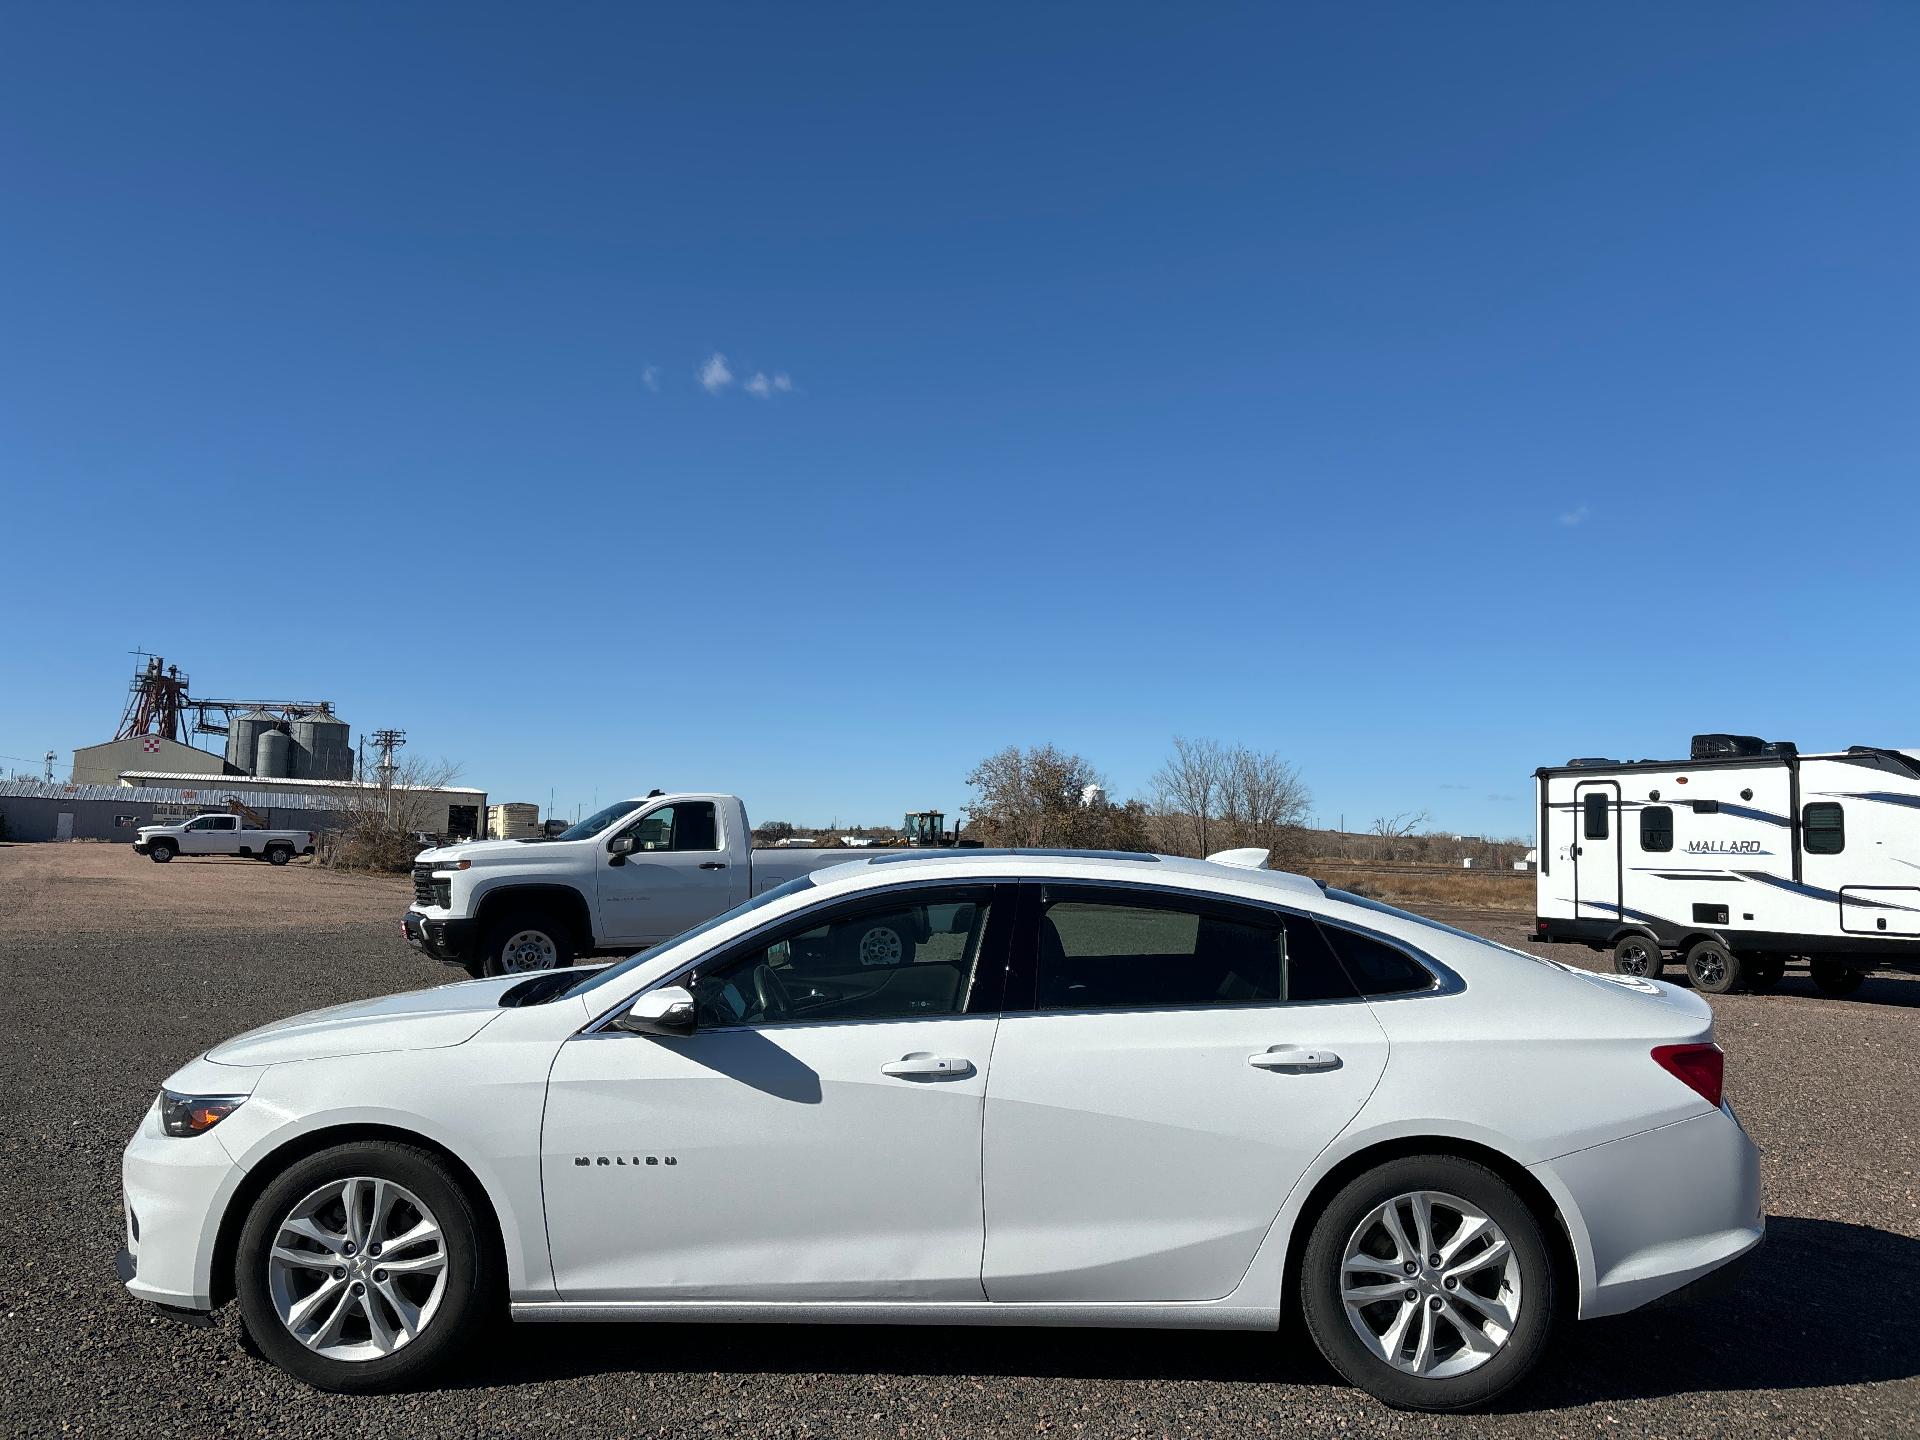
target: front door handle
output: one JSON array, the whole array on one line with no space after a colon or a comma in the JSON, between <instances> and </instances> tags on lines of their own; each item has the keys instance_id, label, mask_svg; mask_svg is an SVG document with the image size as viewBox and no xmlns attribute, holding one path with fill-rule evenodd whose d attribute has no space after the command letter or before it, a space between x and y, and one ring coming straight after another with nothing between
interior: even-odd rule
<instances>
[{"instance_id":1,"label":"front door handle","mask_svg":"<svg viewBox=\"0 0 1920 1440\"><path fill-rule=\"evenodd\" d=\"M938 1056L922 1052L914 1052L881 1066L881 1073L890 1077L931 1080L947 1080L965 1078L975 1072L971 1061L962 1057Z\"/></svg>"},{"instance_id":2,"label":"front door handle","mask_svg":"<svg viewBox=\"0 0 1920 1440\"><path fill-rule=\"evenodd\" d=\"M1301 1074L1327 1071L1339 1068L1343 1062L1336 1053L1321 1049L1307 1049L1295 1046L1275 1046L1247 1057L1249 1065L1259 1069L1287 1074Z\"/></svg>"},{"instance_id":3,"label":"front door handle","mask_svg":"<svg viewBox=\"0 0 1920 1440\"><path fill-rule=\"evenodd\" d=\"M723 870L728 868L727 862L702 862L698 868L705 870Z\"/></svg>"}]
</instances>

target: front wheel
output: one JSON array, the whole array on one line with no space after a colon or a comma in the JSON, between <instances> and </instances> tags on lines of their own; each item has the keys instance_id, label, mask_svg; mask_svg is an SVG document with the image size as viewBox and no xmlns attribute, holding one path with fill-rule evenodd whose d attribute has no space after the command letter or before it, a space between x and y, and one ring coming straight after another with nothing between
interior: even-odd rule
<instances>
[{"instance_id":1,"label":"front wheel","mask_svg":"<svg viewBox=\"0 0 1920 1440\"><path fill-rule=\"evenodd\" d=\"M1616 973L1645 978L1659 978L1664 970L1664 957L1659 943L1644 935L1630 934L1621 938L1612 949L1613 966Z\"/></svg>"},{"instance_id":2,"label":"front wheel","mask_svg":"<svg viewBox=\"0 0 1920 1440\"><path fill-rule=\"evenodd\" d=\"M505 918L491 927L483 950L482 969L486 976L534 973L564 968L573 964L573 945L566 927L547 914L523 913Z\"/></svg>"},{"instance_id":3,"label":"front wheel","mask_svg":"<svg viewBox=\"0 0 1920 1440\"><path fill-rule=\"evenodd\" d=\"M340 1145L299 1161L268 1185L249 1213L236 1255L236 1292L248 1335L269 1360L315 1388L332 1391L369 1391L417 1382L473 1341L496 1300L497 1270L471 1199L436 1156L412 1146L387 1141Z\"/></svg>"},{"instance_id":4,"label":"front wheel","mask_svg":"<svg viewBox=\"0 0 1920 1440\"><path fill-rule=\"evenodd\" d=\"M1301 1302L1308 1329L1325 1359L1350 1382L1395 1408L1434 1411L1458 1410L1486 1403L1525 1377L1543 1354L1555 1319L1557 1274L1540 1223L1512 1187L1487 1167L1453 1156L1418 1155L1386 1163L1354 1179L1335 1196L1316 1219L1301 1265Z\"/></svg>"},{"instance_id":5,"label":"front wheel","mask_svg":"<svg viewBox=\"0 0 1920 1440\"><path fill-rule=\"evenodd\" d=\"M1736 988L1741 981L1743 970L1741 959L1717 941L1702 940L1689 949L1686 956L1686 969L1693 987L1698 991L1709 994L1725 994Z\"/></svg>"},{"instance_id":6,"label":"front wheel","mask_svg":"<svg viewBox=\"0 0 1920 1440\"><path fill-rule=\"evenodd\" d=\"M155 863L167 863L173 858L176 852L176 847L169 841L156 841L149 847L149 857Z\"/></svg>"}]
</instances>

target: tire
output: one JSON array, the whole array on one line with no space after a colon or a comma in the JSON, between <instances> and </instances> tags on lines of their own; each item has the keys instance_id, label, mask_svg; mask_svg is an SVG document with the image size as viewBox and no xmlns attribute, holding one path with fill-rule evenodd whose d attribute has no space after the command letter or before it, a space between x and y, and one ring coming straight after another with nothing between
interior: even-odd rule
<instances>
[{"instance_id":1,"label":"tire","mask_svg":"<svg viewBox=\"0 0 1920 1440\"><path fill-rule=\"evenodd\" d=\"M1725 994L1737 988L1742 979L1744 968L1741 958L1716 941L1702 940L1691 947L1686 954L1686 967L1689 978L1695 990L1706 994Z\"/></svg>"},{"instance_id":2,"label":"tire","mask_svg":"<svg viewBox=\"0 0 1920 1440\"><path fill-rule=\"evenodd\" d=\"M909 933L900 917L888 916L876 920L852 923L839 931L838 950L841 961L850 967L867 968L894 968L912 963L917 947L914 937Z\"/></svg>"},{"instance_id":3,"label":"tire","mask_svg":"<svg viewBox=\"0 0 1920 1440\"><path fill-rule=\"evenodd\" d=\"M1865 978L1864 972L1847 966L1837 961L1816 959L1810 962L1810 973L1813 981L1823 994L1835 997L1843 997L1851 995L1859 989Z\"/></svg>"},{"instance_id":4,"label":"tire","mask_svg":"<svg viewBox=\"0 0 1920 1440\"><path fill-rule=\"evenodd\" d=\"M235 1257L235 1290L248 1337L264 1356L297 1379L325 1391L364 1392L416 1384L474 1343L499 1305L499 1265L471 1197L435 1155L416 1147L384 1140L343 1144L298 1161L269 1183L248 1214ZM374 1242L383 1236L409 1268L403 1276L378 1265ZM355 1196L363 1241L344 1254L350 1235L343 1202L349 1190ZM429 1217L440 1236L393 1246L394 1238L417 1225ZM283 1231L283 1221L301 1214L307 1230ZM289 1253L314 1255L318 1264L289 1264ZM418 1327L408 1339L403 1317L408 1313ZM378 1226L369 1226L376 1204L383 1209Z\"/></svg>"},{"instance_id":5,"label":"tire","mask_svg":"<svg viewBox=\"0 0 1920 1440\"><path fill-rule=\"evenodd\" d=\"M283 866L289 863L293 857L293 853L290 847L283 845L270 846L265 853L266 861L275 866Z\"/></svg>"},{"instance_id":6,"label":"tire","mask_svg":"<svg viewBox=\"0 0 1920 1440\"><path fill-rule=\"evenodd\" d=\"M1340 1190L1317 1216L1300 1265L1300 1300L1307 1328L1323 1357L1347 1380L1393 1408L1446 1412L1483 1405L1525 1378L1545 1352L1556 1318L1560 1277L1539 1220L1509 1184L1485 1166L1453 1156L1419 1155L1388 1162L1359 1176ZM1439 1254L1467 1223L1470 1210L1491 1223L1508 1245L1505 1257L1447 1284L1446 1268L1432 1268L1426 1256L1408 1254L1377 1219L1391 1203L1403 1234L1417 1244L1420 1238L1411 1201L1418 1195L1429 1205L1429 1237ZM1382 1299L1350 1309L1341 1288L1345 1278L1382 1292ZM1379 1272L1348 1266L1349 1255L1380 1255L1384 1247L1403 1258L1383 1260ZM1491 1354L1477 1359L1462 1320L1476 1326L1481 1346L1492 1346ZM1504 1326L1464 1297L1479 1297L1511 1323ZM1456 1261L1471 1266L1485 1245L1476 1239ZM1422 1348L1429 1373L1420 1373ZM1398 1326L1403 1343L1392 1344Z\"/></svg>"},{"instance_id":7,"label":"tire","mask_svg":"<svg viewBox=\"0 0 1920 1440\"><path fill-rule=\"evenodd\" d=\"M1777 954L1764 954L1747 957L1746 968L1747 987L1755 993L1765 993L1774 990L1784 978L1786 962L1785 957Z\"/></svg>"},{"instance_id":8,"label":"tire","mask_svg":"<svg viewBox=\"0 0 1920 1440\"><path fill-rule=\"evenodd\" d=\"M552 914L538 911L522 911L509 914L489 928L481 956L481 972L488 977L536 973L565 968L573 963L574 949L570 930Z\"/></svg>"},{"instance_id":9,"label":"tire","mask_svg":"<svg viewBox=\"0 0 1920 1440\"><path fill-rule=\"evenodd\" d=\"M153 862L162 864L170 862L177 852L174 844L169 841L154 841L149 848L149 857Z\"/></svg>"},{"instance_id":10,"label":"tire","mask_svg":"<svg viewBox=\"0 0 1920 1440\"><path fill-rule=\"evenodd\" d=\"M1664 971L1664 955L1657 941L1640 934L1628 934L1618 940L1612 950L1613 968L1616 973L1652 979L1659 979Z\"/></svg>"}]
</instances>

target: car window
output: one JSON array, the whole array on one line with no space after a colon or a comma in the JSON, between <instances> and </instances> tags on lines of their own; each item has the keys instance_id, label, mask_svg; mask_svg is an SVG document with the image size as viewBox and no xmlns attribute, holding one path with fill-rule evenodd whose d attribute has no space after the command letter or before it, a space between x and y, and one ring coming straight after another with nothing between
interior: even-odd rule
<instances>
[{"instance_id":1,"label":"car window","mask_svg":"<svg viewBox=\"0 0 1920 1440\"><path fill-rule=\"evenodd\" d=\"M698 1025L703 1028L931 1017L964 1013L992 905L990 887L956 890L916 890L908 897L866 902L800 918L748 952L696 970L692 985Z\"/></svg>"},{"instance_id":2,"label":"car window","mask_svg":"<svg viewBox=\"0 0 1920 1440\"><path fill-rule=\"evenodd\" d=\"M684 802L654 809L627 830L636 840L635 850L641 852L686 851L713 851L719 849L716 809L712 802Z\"/></svg>"},{"instance_id":3,"label":"car window","mask_svg":"<svg viewBox=\"0 0 1920 1440\"><path fill-rule=\"evenodd\" d=\"M1378 997L1429 990L1436 985L1436 977L1404 951L1383 941L1329 923L1322 926L1329 940L1361 993L1369 997Z\"/></svg>"},{"instance_id":4,"label":"car window","mask_svg":"<svg viewBox=\"0 0 1920 1440\"><path fill-rule=\"evenodd\" d=\"M1176 897L1076 890L1049 886L1043 904L1036 937L1035 1006L1042 1010L1128 1009L1242 1005L1352 998L1353 994L1317 925L1306 919L1196 903Z\"/></svg>"}]
</instances>

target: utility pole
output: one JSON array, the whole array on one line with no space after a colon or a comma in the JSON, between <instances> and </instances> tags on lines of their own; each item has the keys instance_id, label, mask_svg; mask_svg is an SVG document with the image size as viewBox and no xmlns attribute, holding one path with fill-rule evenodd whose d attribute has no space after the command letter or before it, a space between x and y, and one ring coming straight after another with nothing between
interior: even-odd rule
<instances>
[{"instance_id":1,"label":"utility pole","mask_svg":"<svg viewBox=\"0 0 1920 1440\"><path fill-rule=\"evenodd\" d=\"M371 738L382 756L377 768L382 786L392 786L396 767L393 756L395 751L405 744L405 731L393 729L384 729L374 732Z\"/></svg>"},{"instance_id":2,"label":"utility pole","mask_svg":"<svg viewBox=\"0 0 1920 1440\"><path fill-rule=\"evenodd\" d=\"M44 756L44 782L51 784L54 778L54 769L57 756L55 751L49 749Z\"/></svg>"}]
</instances>

